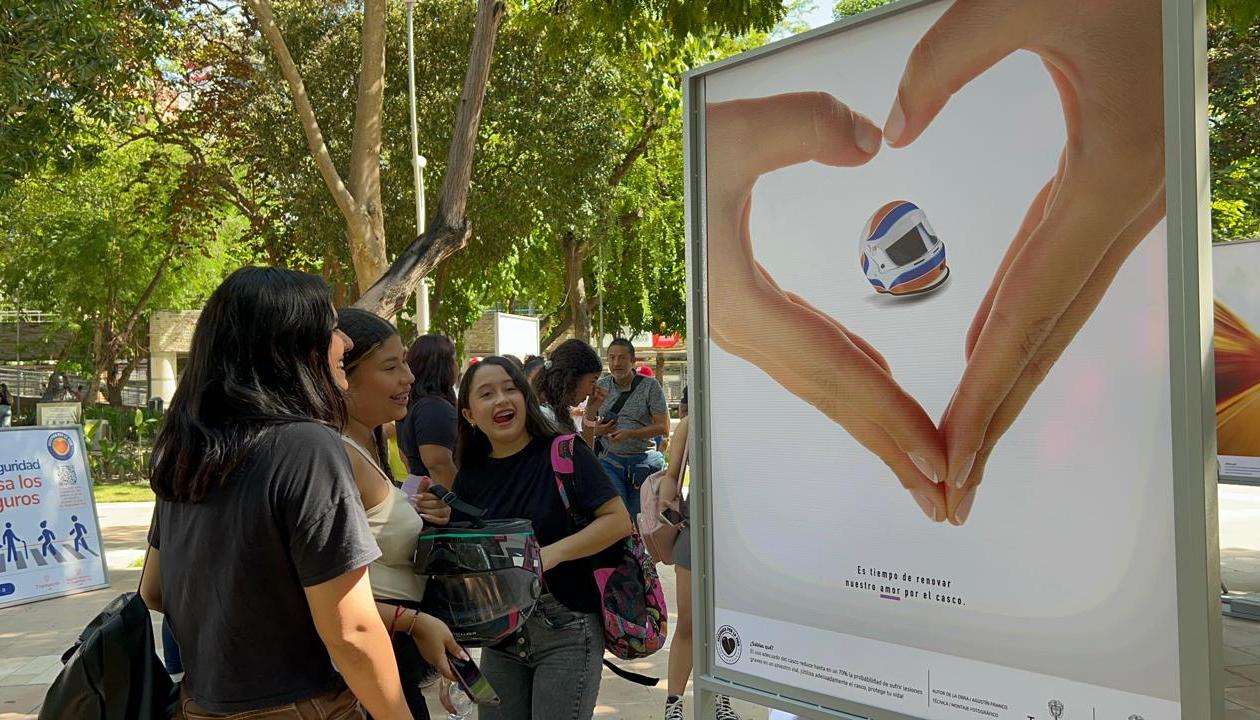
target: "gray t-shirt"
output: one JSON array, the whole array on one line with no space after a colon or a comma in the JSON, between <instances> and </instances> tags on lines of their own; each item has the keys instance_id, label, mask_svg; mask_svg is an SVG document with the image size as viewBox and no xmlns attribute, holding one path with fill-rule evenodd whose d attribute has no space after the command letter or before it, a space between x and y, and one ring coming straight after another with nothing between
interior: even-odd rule
<instances>
[{"instance_id":1,"label":"gray t-shirt","mask_svg":"<svg viewBox=\"0 0 1260 720\"><path fill-rule=\"evenodd\" d=\"M667 402L660 384L653 378L644 376L617 415L617 430L632 430L645 427L651 424L653 414L662 414L667 412ZM642 454L655 447L651 438L631 439L613 443L605 435L603 440L609 453L624 456L629 456ZM612 375L606 375L597 381L599 386L607 390L608 394L600 409L600 418L607 418L623 391L617 387ZM625 389L627 393L632 385Z\"/></svg>"},{"instance_id":2,"label":"gray t-shirt","mask_svg":"<svg viewBox=\"0 0 1260 720\"><path fill-rule=\"evenodd\" d=\"M344 687L317 632L303 590L369 564L381 554L371 533L344 447L336 431L310 421L274 427L226 483L201 504L158 500L149 543L160 551L161 587L164 607L181 652L186 673L183 685L196 704L213 713L235 713L290 703Z\"/></svg>"}]
</instances>

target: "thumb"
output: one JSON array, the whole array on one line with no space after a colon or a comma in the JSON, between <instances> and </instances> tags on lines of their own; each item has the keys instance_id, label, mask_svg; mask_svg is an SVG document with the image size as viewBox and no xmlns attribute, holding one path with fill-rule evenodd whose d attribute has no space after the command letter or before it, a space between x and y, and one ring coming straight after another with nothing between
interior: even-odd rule
<instances>
[{"instance_id":1,"label":"thumb","mask_svg":"<svg viewBox=\"0 0 1260 720\"><path fill-rule=\"evenodd\" d=\"M899 86L897 95L884 127L885 141L892 147L903 147L914 141L930 124L952 95L996 63L1028 42L1028 29L1039 26L1041 10L1047 3L1027 2L1013 3L1008 0L957 0L922 37L911 52Z\"/></svg>"},{"instance_id":2,"label":"thumb","mask_svg":"<svg viewBox=\"0 0 1260 720\"><path fill-rule=\"evenodd\" d=\"M420 477L418 485L418 488L420 492L426 491L435 484L435 483L430 476L425 475Z\"/></svg>"}]
</instances>

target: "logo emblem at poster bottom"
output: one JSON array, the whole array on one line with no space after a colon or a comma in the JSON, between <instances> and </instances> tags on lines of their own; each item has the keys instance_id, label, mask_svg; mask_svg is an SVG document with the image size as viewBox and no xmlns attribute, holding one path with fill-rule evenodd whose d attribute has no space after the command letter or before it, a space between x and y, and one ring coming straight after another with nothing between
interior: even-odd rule
<instances>
[{"instance_id":1,"label":"logo emblem at poster bottom","mask_svg":"<svg viewBox=\"0 0 1260 720\"><path fill-rule=\"evenodd\" d=\"M70 459L74 452L74 445L70 436L66 433L58 431L50 434L47 443L47 448L52 457L60 461L65 461Z\"/></svg>"},{"instance_id":2,"label":"logo emblem at poster bottom","mask_svg":"<svg viewBox=\"0 0 1260 720\"><path fill-rule=\"evenodd\" d=\"M1054 720L1060 720L1063 716L1065 708L1062 702L1056 699L1052 699L1048 704L1048 708Z\"/></svg>"},{"instance_id":3,"label":"logo emblem at poster bottom","mask_svg":"<svg viewBox=\"0 0 1260 720\"><path fill-rule=\"evenodd\" d=\"M724 625L719 628L717 633L718 649L718 657L724 663L730 665L738 661L742 651L742 645L738 634L732 626Z\"/></svg>"}]
</instances>

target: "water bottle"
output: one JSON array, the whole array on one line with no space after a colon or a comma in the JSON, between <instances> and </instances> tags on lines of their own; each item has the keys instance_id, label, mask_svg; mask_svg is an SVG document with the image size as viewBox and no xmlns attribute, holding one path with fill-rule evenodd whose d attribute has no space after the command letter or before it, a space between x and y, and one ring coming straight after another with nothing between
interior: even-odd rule
<instances>
[{"instance_id":1,"label":"water bottle","mask_svg":"<svg viewBox=\"0 0 1260 720\"><path fill-rule=\"evenodd\" d=\"M471 720L474 703L463 689L443 678L439 687L439 700L448 713L446 720Z\"/></svg>"}]
</instances>

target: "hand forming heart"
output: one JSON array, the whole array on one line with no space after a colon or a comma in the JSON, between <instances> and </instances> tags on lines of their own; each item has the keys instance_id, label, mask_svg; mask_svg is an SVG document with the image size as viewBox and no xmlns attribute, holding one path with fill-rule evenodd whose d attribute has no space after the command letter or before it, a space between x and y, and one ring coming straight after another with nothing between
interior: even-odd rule
<instances>
[{"instance_id":1,"label":"hand forming heart","mask_svg":"<svg viewBox=\"0 0 1260 720\"><path fill-rule=\"evenodd\" d=\"M869 344L795 294L782 290L754 258L748 224L753 186L762 173L811 160L834 166L862 166L878 152L881 133L869 120L825 93L797 93L711 104L707 108L709 327L715 343L756 365L790 391L834 420L887 464L930 519L961 525L969 517L988 457L1054 363L1092 313L1128 255L1164 215L1164 159L1161 28L1159 0L1024 0L956 0L913 49L883 133L891 147L905 147L922 133L954 92L1021 47L1041 56L1060 93L1068 135L1057 173L1034 199L975 316L966 339L967 368L938 429L919 404L894 381L887 363Z\"/></svg>"}]
</instances>

